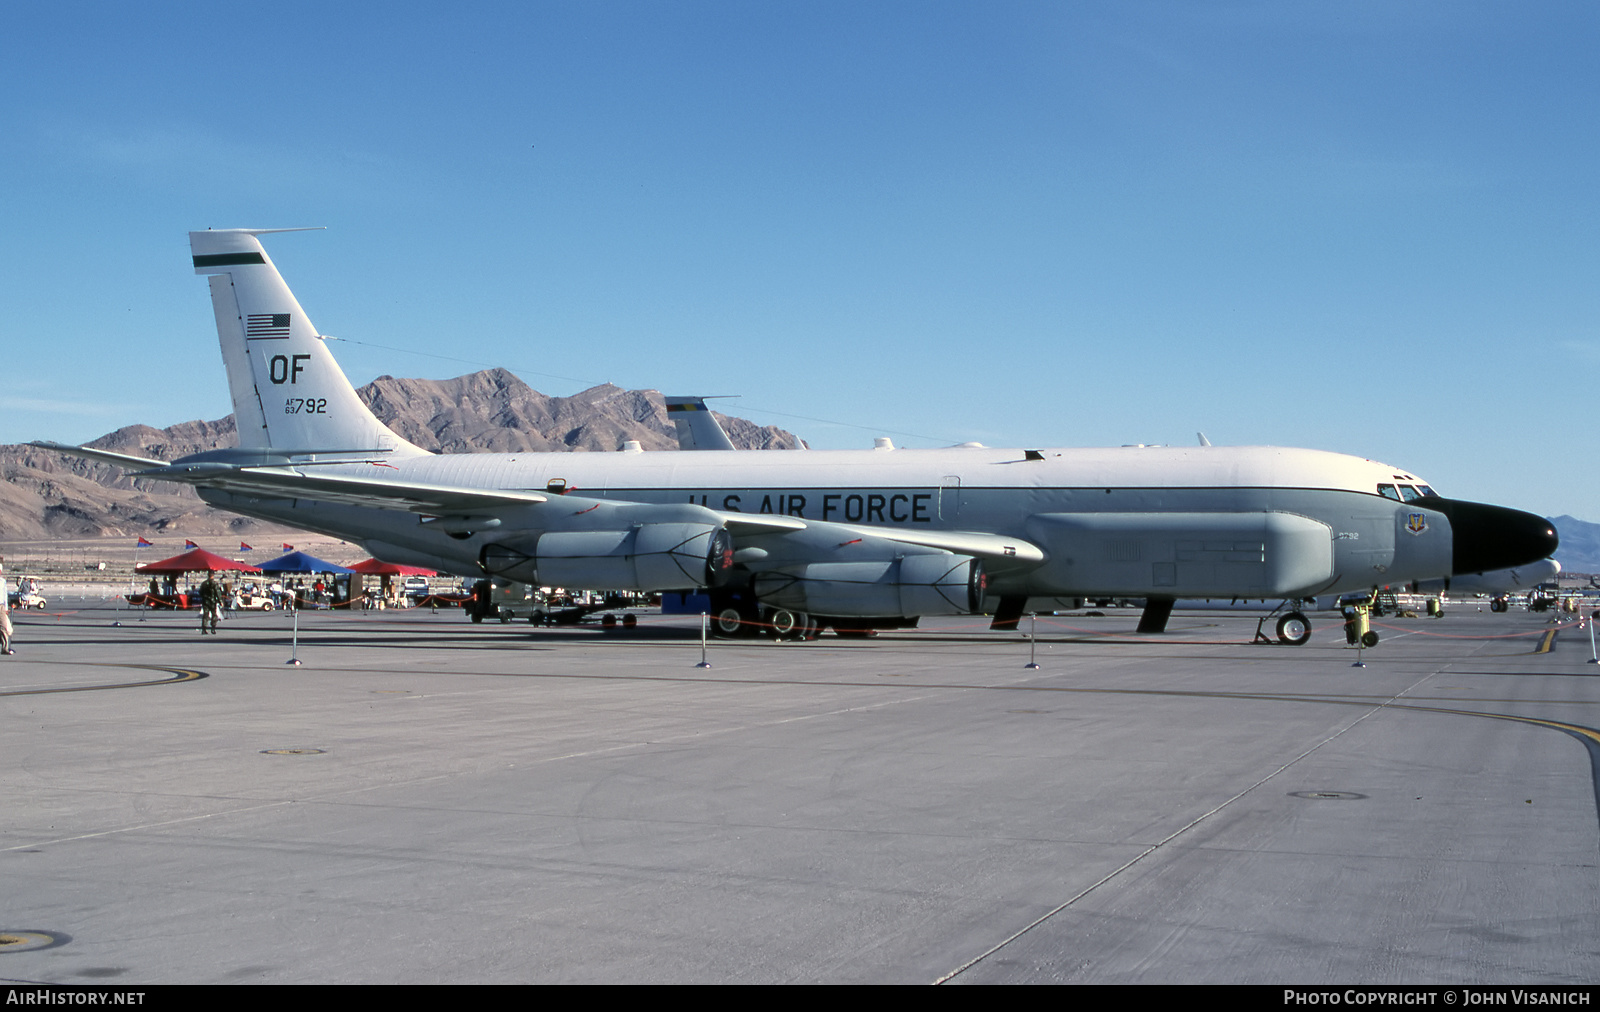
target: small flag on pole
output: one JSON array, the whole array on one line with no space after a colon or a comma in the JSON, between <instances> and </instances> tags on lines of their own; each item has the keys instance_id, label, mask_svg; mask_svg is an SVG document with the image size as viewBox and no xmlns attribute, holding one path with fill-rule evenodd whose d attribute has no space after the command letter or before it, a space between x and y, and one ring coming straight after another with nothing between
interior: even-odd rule
<instances>
[{"instance_id":1,"label":"small flag on pole","mask_svg":"<svg viewBox=\"0 0 1600 1012\"><path fill-rule=\"evenodd\" d=\"M239 551L246 552L253 551L252 547L246 543L241 542L239 547Z\"/></svg>"},{"instance_id":2,"label":"small flag on pole","mask_svg":"<svg viewBox=\"0 0 1600 1012\"><path fill-rule=\"evenodd\" d=\"M137 541L136 547L152 547L154 543L141 536Z\"/></svg>"},{"instance_id":3,"label":"small flag on pole","mask_svg":"<svg viewBox=\"0 0 1600 1012\"><path fill-rule=\"evenodd\" d=\"M294 551L294 547L292 544L284 543L282 546L282 551L286 552L290 552Z\"/></svg>"},{"instance_id":4,"label":"small flag on pole","mask_svg":"<svg viewBox=\"0 0 1600 1012\"><path fill-rule=\"evenodd\" d=\"M191 540L186 539L185 544L185 548L191 550L196 549L199 547L196 543Z\"/></svg>"}]
</instances>

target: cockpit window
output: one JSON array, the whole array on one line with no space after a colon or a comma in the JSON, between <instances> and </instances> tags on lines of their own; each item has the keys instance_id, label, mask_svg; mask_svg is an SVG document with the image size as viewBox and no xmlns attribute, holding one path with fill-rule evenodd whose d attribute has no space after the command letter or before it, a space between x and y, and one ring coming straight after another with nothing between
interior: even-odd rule
<instances>
[{"instance_id":1,"label":"cockpit window","mask_svg":"<svg viewBox=\"0 0 1600 1012\"><path fill-rule=\"evenodd\" d=\"M1438 494L1427 485L1420 485L1419 488L1421 492L1424 496L1434 497L1438 497Z\"/></svg>"},{"instance_id":2,"label":"cockpit window","mask_svg":"<svg viewBox=\"0 0 1600 1012\"><path fill-rule=\"evenodd\" d=\"M1401 502L1401 498L1396 486L1392 484L1379 484L1376 489L1380 495Z\"/></svg>"},{"instance_id":3,"label":"cockpit window","mask_svg":"<svg viewBox=\"0 0 1600 1012\"><path fill-rule=\"evenodd\" d=\"M1406 485L1400 485L1399 490L1402 497L1405 502L1411 502L1421 497L1421 495L1414 486Z\"/></svg>"}]
</instances>

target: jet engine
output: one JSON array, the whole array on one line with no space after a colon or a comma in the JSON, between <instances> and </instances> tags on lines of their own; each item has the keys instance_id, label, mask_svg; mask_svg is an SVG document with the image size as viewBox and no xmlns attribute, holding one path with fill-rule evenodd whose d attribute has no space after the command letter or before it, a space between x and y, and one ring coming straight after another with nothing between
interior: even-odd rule
<instances>
[{"instance_id":1,"label":"jet engine","mask_svg":"<svg viewBox=\"0 0 1600 1012\"><path fill-rule=\"evenodd\" d=\"M614 530L544 531L484 546L478 564L490 575L533 585L612 590L657 591L723 585L733 566L732 536L722 527L693 523L647 523Z\"/></svg>"},{"instance_id":2,"label":"jet engine","mask_svg":"<svg viewBox=\"0 0 1600 1012\"><path fill-rule=\"evenodd\" d=\"M756 574L752 590L764 604L814 614L847 617L901 617L973 614L979 611L986 583L982 563L969 556L940 553L908 555L896 559L795 565Z\"/></svg>"}]
</instances>

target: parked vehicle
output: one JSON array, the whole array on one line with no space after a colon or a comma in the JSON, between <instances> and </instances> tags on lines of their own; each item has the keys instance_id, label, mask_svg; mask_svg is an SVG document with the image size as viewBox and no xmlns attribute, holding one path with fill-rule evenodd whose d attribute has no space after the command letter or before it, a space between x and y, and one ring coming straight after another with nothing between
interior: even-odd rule
<instances>
[{"instance_id":1,"label":"parked vehicle","mask_svg":"<svg viewBox=\"0 0 1600 1012\"><path fill-rule=\"evenodd\" d=\"M419 600L430 595L430 589L428 579L422 576L407 576L404 581L402 588L402 594L411 600L413 605Z\"/></svg>"},{"instance_id":2,"label":"parked vehicle","mask_svg":"<svg viewBox=\"0 0 1600 1012\"><path fill-rule=\"evenodd\" d=\"M258 592L256 588L252 587L235 591L231 605L234 610L254 610L269 611L274 610L276 605L272 596Z\"/></svg>"},{"instance_id":3,"label":"parked vehicle","mask_svg":"<svg viewBox=\"0 0 1600 1012\"><path fill-rule=\"evenodd\" d=\"M8 603L10 608L36 608L42 610L46 607L46 600L41 594L42 587L37 577L25 576L18 581L17 589L10 594Z\"/></svg>"}]
</instances>

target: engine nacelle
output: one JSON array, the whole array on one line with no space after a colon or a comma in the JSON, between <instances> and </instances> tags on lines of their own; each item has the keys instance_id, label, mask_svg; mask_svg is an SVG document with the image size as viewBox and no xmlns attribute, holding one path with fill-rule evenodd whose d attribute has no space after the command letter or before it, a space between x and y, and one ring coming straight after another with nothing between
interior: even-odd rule
<instances>
[{"instance_id":1,"label":"engine nacelle","mask_svg":"<svg viewBox=\"0 0 1600 1012\"><path fill-rule=\"evenodd\" d=\"M690 523L649 523L613 530L536 532L530 537L486 545L480 554L480 566L489 574L527 584L597 590L658 591L722 585L729 576L733 563L732 535L719 526Z\"/></svg>"},{"instance_id":2,"label":"engine nacelle","mask_svg":"<svg viewBox=\"0 0 1600 1012\"><path fill-rule=\"evenodd\" d=\"M766 604L819 615L847 617L904 617L973 614L980 610L985 582L982 564L973 557L940 553L911 555L885 560L798 565L756 574L753 586L756 596Z\"/></svg>"}]
</instances>

